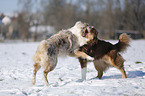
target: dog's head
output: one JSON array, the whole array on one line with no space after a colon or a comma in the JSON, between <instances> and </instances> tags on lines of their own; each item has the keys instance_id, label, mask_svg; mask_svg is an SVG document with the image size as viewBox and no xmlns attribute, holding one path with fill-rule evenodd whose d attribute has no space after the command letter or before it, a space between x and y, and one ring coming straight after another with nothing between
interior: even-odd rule
<instances>
[{"instance_id":1,"label":"dog's head","mask_svg":"<svg viewBox=\"0 0 145 96\"><path fill-rule=\"evenodd\" d=\"M96 29L91 26L89 26L89 24L79 21L77 22L76 23L71 29L70 27L70 30L73 34L77 36L78 40L78 41L80 45L81 46L85 44L91 40L95 39L94 38L94 34L96 33L93 33L97 31L93 31Z\"/></svg>"},{"instance_id":2,"label":"dog's head","mask_svg":"<svg viewBox=\"0 0 145 96\"><path fill-rule=\"evenodd\" d=\"M87 38L89 40L91 40L95 38L93 37L97 37L98 32L96 30L93 26L89 26L89 24L81 22L82 21L78 21L78 23L77 21L75 25L76 29L79 29L81 33L80 33L82 37Z\"/></svg>"},{"instance_id":3,"label":"dog's head","mask_svg":"<svg viewBox=\"0 0 145 96\"><path fill-rule=\"evenodd\" d=\"M87 28L84 28L82 34L82 36L88 38L90 40L96 39L98 34L97 30L93 27L95 26L87 26Z\"/></svg>"},{"instance_id":4,"label":"dog's head","mask_svg":"<svg viewBox=\"0 0 145 96\"><path fill-rule=\"evenodd\" d=\"M83 29L88 27L89 25L89 24L79 21L75 23L77 24L74 25L75 29L78 29L81 33L83 30Z\"/></svg>"}]
</instances>

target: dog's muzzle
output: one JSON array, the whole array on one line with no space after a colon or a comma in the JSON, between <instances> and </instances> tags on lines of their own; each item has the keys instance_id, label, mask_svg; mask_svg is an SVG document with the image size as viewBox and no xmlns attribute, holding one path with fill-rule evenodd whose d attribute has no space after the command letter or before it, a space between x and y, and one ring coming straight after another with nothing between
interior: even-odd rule
<instances>
[{"instance_id":1,"label":"dog's muzzle","mask_svg":"<svg viewBox=\"0 0 145 96\"><path fill-rule=\"evenodd\" d=\"M87 26L89 27L85 28L82 34L83 37L87 37L85 36L89 33L93 33L96 34L94 33L98 34L95 32L97 32L95 28L93 27L95 26Z\"/></svg>"},{"instance_id":2,"label":"dog's muzzle","mask_svg":"<svg viewBox=\"0 0 145 96\"><path fill-rule=\"evenodd\" d=\"M83 37L87 37L85 36L89 33L88 32L87 28L85 28L82 34Z\"/></svg>"}]
</instances>

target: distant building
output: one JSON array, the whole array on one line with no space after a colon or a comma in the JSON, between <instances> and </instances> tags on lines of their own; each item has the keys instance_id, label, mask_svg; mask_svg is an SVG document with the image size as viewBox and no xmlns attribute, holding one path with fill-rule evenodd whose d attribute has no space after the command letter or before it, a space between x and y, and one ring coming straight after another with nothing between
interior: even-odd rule
<instances>
[{"instance_id":1,"label":"distant building","mask_svg":"<svg viewBox=\"0 0 145 96\"><path fill-rule=\"evenodd\" d=\"M11 23L11 19L7 16L5 16L2 20L2 22L6 25Z\"/></svg>"},{"instance_id":2,"label":"distant building","mask_svg":"<svg viewBox=\"0 0 145 96\"><path fill-rule=\"evenodd\" d=\"M56 34L55 28L51 26L37 25L39 26L34 26L30 27L30 29L29 30L33 37L34 34L37 34L38 38L41 39L46 39L53 35L55 32Z\"/></svg>"},{"instance_id":3,"label":"distant building","mask_svg":"<svg viewBox=\"0 0 145 96\"><path fill-rule=\"evenodd\" d=\"M139 31L129 30L116 30L116 36L115 34L117 40L122 33L127 33L129 35L131 35L129 36L133 39L138 39L143 38L143 33L142 35Z\"/></svg>"}]
</instances>

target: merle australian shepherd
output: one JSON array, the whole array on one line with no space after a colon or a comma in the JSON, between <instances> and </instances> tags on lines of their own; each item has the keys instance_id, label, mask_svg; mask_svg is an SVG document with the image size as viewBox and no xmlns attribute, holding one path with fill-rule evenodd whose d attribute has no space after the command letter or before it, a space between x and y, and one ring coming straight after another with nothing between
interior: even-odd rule
<instances>
[{"instance_id":1,"label":"merle australian shepherd","mask_svg":"<svg viewBox=\"0 0 145 96\"><path fill-rule=\"evenodd\" d=\"M122 52L126 50L126 49L129 45L129 43L130 39L128 35L124 33L119 36L119 40L118 43L114 44L112 44L103 40L98 39L97 37L98 33L94 27L92 27L90 31L94 34L94 39L90 41L86 44L82 46L81 46L79 50L84 52L89 55L89 56L94 57L94 61L93 61L95 68L98 72L98 76L97 76L100 80L103 75L103 73L108 67L113 66L120 70L122 74L122 78L127 78L126 71L125 73L123 62L124 64L124 60L123 57L118 53L121 52ZM78 58L81 65L82 71L82 80L85 80L86 78L87 62L88 62L87 60L82 58ZM82 36L86 37L86 33L84 34L82 34Z\"/></svg>"},{"instance_id":2,"label":"merle australian shepherd","mask_svg":"<svg viewBox=\"0 0 145 96\"><path fill-rule=\"evenodd\" d=\"M47 77L47 74L55 68L57 64L57 60L58 56L65 56L67 55L75 57L80 57L89 59L93 60L95 59L89 56L85 53L81 51L78 51L78 49L79 47L85 45L83 44L87 44L87 42L93 39L94 35L89 32L92 32L87 30L91 30L88 24L78 21L74 26L68 29L62 30L50 37L49 39L41 41L37 48L37 50L33 57L34 65L33 76L32 83L34 86L36 79L36 74L38 70L42 67L44 68L43 75L44 75L45 85L47 86L49 85ZM84 36L86 37L84 37L80 34L85 34L87 33L88 34Z\"/></svg>"}]
</instances>

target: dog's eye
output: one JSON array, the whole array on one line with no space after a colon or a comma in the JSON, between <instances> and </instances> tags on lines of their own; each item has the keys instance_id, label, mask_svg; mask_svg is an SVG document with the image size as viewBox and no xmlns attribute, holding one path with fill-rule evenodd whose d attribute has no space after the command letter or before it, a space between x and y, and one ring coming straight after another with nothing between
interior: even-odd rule
<instances>
[{"instance_id":1,"label":"dog's eye","mask_svg":"<svg viewBox=\"0 0 145 96\"><path fill-rule=\"evenodd\" d=\"M81 28L84 29L85 29L85 27Z\"/></svg>"},{"instance_id":2,"label":"dog's eye","mask_svg":"<svg viewBox=\"0 0 145 96\"><path fill-rule=\"evenodd\" d=\"M84 24L87 26L89 26L89 24L87 23Z\"/></svg>"},{"instance_id":3,"label":"dog's eye","mask_svg":"<svg viewBox=\"0 0 145 96\"><path fill-rule=\"evenodd\" d=\"M97 29L93 28L91 29L94 34L96 31L96 30Z\"/></svg>"}]
</instances>

